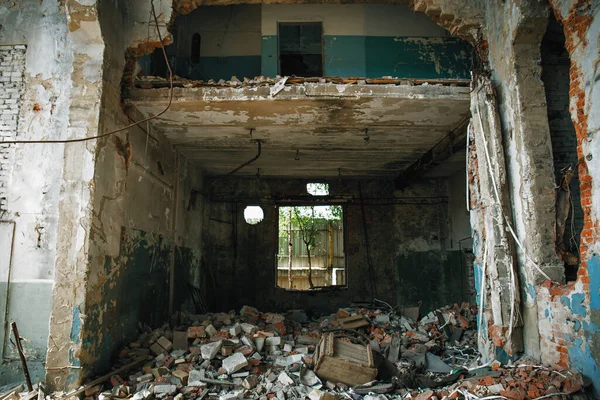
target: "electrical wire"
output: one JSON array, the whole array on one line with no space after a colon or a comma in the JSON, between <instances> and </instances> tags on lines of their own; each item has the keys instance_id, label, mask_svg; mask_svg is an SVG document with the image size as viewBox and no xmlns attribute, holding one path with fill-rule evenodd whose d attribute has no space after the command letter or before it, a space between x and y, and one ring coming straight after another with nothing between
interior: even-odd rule
<instances>
[{"instance_id":1,"label":"electrical wire","mask_svg":"<svg viewBox=\"0 0 600 400\"><path fill-rule=\"evenodd\" d=\"M358 185L359 191L362 220L363 229L365 240L366 252L370 285L371 297L371 301L373 302L376 296L375 281L373 269L370 252L370 246L368 234L367 223L363 199L363 195L362 190L361 183L359 180Z\"/></svg>"},{"instance_id":2,"label":"electrical wire","mask_svg":"<svg viewBox=\"0 0 600 400\"><path fill-rule=\"evenodd\" d=\"M168 105L162 111L155 115L114 130L98 135L89 137L72 139L42 140L18 140L0 141L0 145L7 144L36 144L51 143L55 144L62 143L70 143L81 142L103 138L126 130L139 125L140 124L157 118L167 112L171 106L173 99L173 73L169 63L165 48L163 42L162 36L160 32L158 21L155 10L153 0L151 2L151 10L154 21L155 21L156 29L159 39L159 41L169 74L170 92Z\"/></svg>"}]
</instances>

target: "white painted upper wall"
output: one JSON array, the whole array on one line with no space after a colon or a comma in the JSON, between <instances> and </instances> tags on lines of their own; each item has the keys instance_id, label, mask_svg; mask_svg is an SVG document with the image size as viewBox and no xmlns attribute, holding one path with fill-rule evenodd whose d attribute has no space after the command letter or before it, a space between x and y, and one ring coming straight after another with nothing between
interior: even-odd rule
<instances>
[{"instance_id":1,"label":"white painted upper wall","mask_svg":"<svg viewBox=\"0 0 600 400\"><path fill-rule=\"evenodd\" d=\"M262 6L262 35L278 35L278 22L323 22L324 35L364 35L365 31L364 4L358 4L345 5L325 4L266 4Z\"/></svg>"},{"instance_id":2,"label":"white painted upper wall","mask_svg":"<svg viewBox=\"0 0 600 400\"><path fill-rule=\"evenodd\" d=\"M201 57L252 56L261 55L261 14L260 5L237 5L233 6L204 6L187 15L178 17L176 21L178 55L191 54L191 41L194 33L199 33L201 37Z\"/></svg>"},{"instance_id":3,"label":"white painted upper wall","mask_svg":"<svg viewBox=\"0 0 600 400\"><path fill-rule=\"evenodd\" d=\"M262 8L262 35L277 35L277 22L305 22L322 21L325 35L392 36L444 37L450 35L447 31L440 27L423 14L417 14L404 5L382 4L355 4L347 5L325 4L264 4Z\"/></svg>"},{"instance_id":4,"label":"white painted upper wall","mask_svg":"<svg viewBox=\"0 0 600 400\"><path fill-rule=\"evenodd\" d=\"M400 36L423 37L440 37L451 36L450 33L435 23L427 16L421 13L416 13L405 5L391 4L367 4L364 8L365 16L365 36Z\"/></svg>"}]
</instances>

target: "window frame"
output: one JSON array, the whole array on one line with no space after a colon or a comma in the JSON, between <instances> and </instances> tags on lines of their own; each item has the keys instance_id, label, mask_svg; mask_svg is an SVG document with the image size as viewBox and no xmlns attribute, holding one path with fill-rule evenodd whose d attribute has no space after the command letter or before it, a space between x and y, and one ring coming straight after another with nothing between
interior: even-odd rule
<instances>
[{"instance_id":1,"label":"window frame","mask_svg":"<svg viewBox=\"0 0 600 400\"><path fill-rule=\"evenodd\" d=\"M282 75L281 64L281 34L280 29L281 25L299 25L320 24L321 28L321 74L319 77L326 77L325 70L326 59L325 50L325 27L323 19L305 20L292 20L284 19L282 20L277 20L277 71L279 75Z\"/></svg>"},{"instance_id":2,"label":"window frame","mask_svg":"<svg viewBox=\"0 0 600 400\"><path fill-rule=\"evenodd\" d=\"M348 273L349 266L347 248L348 239L347 216L347 202L340 202L326 196L317 196L321 198L312 200L307 199L282 201L274 203L275 211L275 236L276 250L274 253L273 267L274 271L274 286L277 290L281 290L298 293L311 293L325 291L345 290L349 288ZM344 260L344 285L316 286L312 289L299 289L282 287L278 285L278 261L279 239L279 211L280 207L316 206L329 206L338 205L342 207L342 223L343 231L342 235Z\"/></svg>"}]
</instances>

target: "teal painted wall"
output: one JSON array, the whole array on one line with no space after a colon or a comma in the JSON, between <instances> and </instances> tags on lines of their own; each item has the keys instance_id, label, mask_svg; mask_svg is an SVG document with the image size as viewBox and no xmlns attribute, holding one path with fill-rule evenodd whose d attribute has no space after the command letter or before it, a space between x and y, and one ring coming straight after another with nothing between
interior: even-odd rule
<instances>
[{"instance_id":1,"label":"teal painted wall","mask_svg":"<svg viewBox=\"0 0 600 400\"><path fill-rule=\"evenodd\" d=\"M367 37L363 36L332 36L324 35L325 47L325 59L324 72L326 76L353 77L367 77L366 41Z\"/></svg>"},{"instance_id":2,"label":"teal painted wall","mask_svg":"<svg viewBox=\"0 0 600 400\"><path fill-rule=\"evenodd\" d=\"M472 302L470 291L467 268L469 268L466 261L464 252L459 250L449 251L432 250L426 251L411 252L398 258L396 263L399 282L398 299L398 304L413 306L421 302L421 316L440 307L465 301ZM419 279L415 279L415 271L419 271Z\"/></svg>"},{"instance_id":3,"label":"teal painted wall","mask_svg":"<svg viewBox=\"0 0 600 400\"><path fill-rule=\"evenodd\" d=\"M367 36L365 42L366 76L370 78L389 76L404 78L459 78L466 79L470 78L471 55L470 46L464 41L454 38L406 38L371 36Z\"/></svg>"},{"instance_id":4,"label":"teal painted wall","mask_svg":"<svg viewBox=\"0 0 600 400\"><path fill-rule=\"evenodd\" d=\"M268 77L275 77L278 73L279 68L278 61L278 40L276 35L268 35L266 36L262 36L261 47L261 75Z\"/></svg>"},{"instance_id":5,"label":"teal painted wall","mask_svg":"<svg viewBox=\"0 0 600 400\"><path fill-rule=\"evenodd\" d=\"M413 78L432 79L436 78L455 79L466 79L470 78L471 54L470 46L466 42L456 38L403 37L375 36L324 35L325 48L324 75L329 76L379 78L385 76L391 76L401 78ZM278 74L277 51L277 35L272 35L262 36L262 52L261 69L262 75L273 77Z\"/></svg>"},{"instance_id":6,"label":"teal painted wall","mask_svg":"<svg viewBox=\"0 0 600 400\"><path fill-rule=\"evenodd\" d=\"M86 316L86 326L76 328L82 330L82 346L88 357L95 360L92 367L94 373L101 373L109 369L113 358L124 344L137 338L140 323L155 328L163 324L169 317L168 311L169 297L169 274L171 241L163 236L135 229L122 227L121 235L120 252L117 257L106 257L103 272L107 278L97 287L98 293L93 293L89 299L89 310ZM175 250L175 274L174 311L185 309L184 303L190 302L191 292L188 284L191 280L191 271L199 266L199 261L191 249L178 246ZM184 311L198 312L192 308ZM73 313L79 314L76 308ZM97 298L101 301L91 301ZM74 321L80 320L74 316Z\"/></svg>"},{"instance_id":7,"label":"teal painted wall","mask_svg":"<svg viewBox=\"0 0 600 400\"><path fill-rule=\"evenodd\" d=\"M211 79L217 81L221 79L230 80L232 76L236 76L240 81L245 77L251 79L261 74L261 55L253 56L239 56L217 57L201 57L199 64L192 64L189 60L177 58L176 75L187 77L190 79L207 81Z\"/></svg>"}]
</instances>

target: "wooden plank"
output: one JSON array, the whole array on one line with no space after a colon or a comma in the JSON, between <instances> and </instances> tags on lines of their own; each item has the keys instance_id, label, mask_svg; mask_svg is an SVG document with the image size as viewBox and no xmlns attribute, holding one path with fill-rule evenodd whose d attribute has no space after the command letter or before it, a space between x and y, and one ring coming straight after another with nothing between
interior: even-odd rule
<instances>
[{"instance_id":1,"label":"wooden plank","mask_svg":"<svg viewBox=\"0 0 600 400\"><path fill-rule=\"evenodd\" d=\"M371 381L375 379L377 375L377 369L356 364L340 358L326 357L321 364L318 370L314 370L320 378L326 379L335 383L341 383L351 386L363 384Z\"/></svg>"},{"instance_id":2,"label":"wooden plank","mask_svg":"<svg viewBox=\"0 0 600 400\"><path fill-rule=\"evenodd\" d=\"M346 359L346 360L364 365L369 366L369 359L367 354L367 350L366 346L358 345L346 342L340 339L335 339L335 349L334 356Z\"/></svg>"},{"instance_id":3,"label":"wooden plank","mask_svg":"<svg viewBox=\"0 0 600 400\"><path fill-rule=\"evenodd\" d=\"M350 317L338 320L338 322L340 326L346 329L356 329L362 327L368 326L369 325L369 321L362 315L356 315Z\"/></svg>"}]
</instances>

